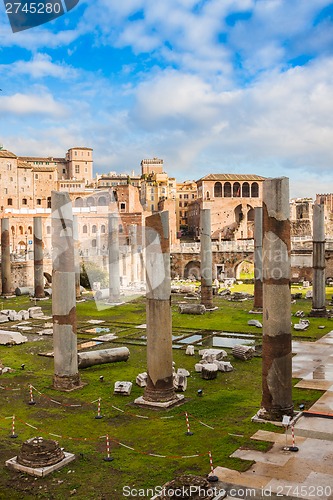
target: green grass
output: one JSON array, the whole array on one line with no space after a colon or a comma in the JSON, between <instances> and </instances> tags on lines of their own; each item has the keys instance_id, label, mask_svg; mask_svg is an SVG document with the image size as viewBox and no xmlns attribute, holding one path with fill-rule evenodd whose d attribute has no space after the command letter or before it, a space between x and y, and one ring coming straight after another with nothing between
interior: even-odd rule
<instances>
[{"instance_id":1,"label":"green grass","mask_svg":"<svg viewBox=\"0 0 333 500\"><path fill-rule=\"evenodd\" d=\"M2 462L16 454L25 439L38 435L51 438L50 433L59 435L58 441L66 450L76 454L76 461L63 469L45 478L37 479L10 471L4 467L0 476L0 499L33 498L64 499L76 490L76 497L82 499L121 499L123 485L139 488L150 488L163 484L178 474L187 473L205 475L209 472L208 450L212 450L214 464L240 470L247 469L251 463L229 456L240 446L263 450L269 449L270 444L251 440L251 436L263 425L251 423L251 418L259 408L261 399L261 359L256 357L247 362L231 359L235 369L229 373L219 373L217 380L205 381L194 370L194 364L200 358L186 356L183 349L173 351L175 366L187 368L190 372L185 405L163 412L137 408L132 403L143 391L134 384L136 374L146 370L146 348L139 345L129 345L131 354L128 362L97 366L81 371L81 379L86 385L81 389L68 394L52 390L53 358L41 357L38 353L52 350L52 339L39 337L36 341L12 347L0 346L0 358L3 364L14 368L15 372L1 376L0 455ZM180 297L172 296L173 327L183 329L255 333L260 343L261 330L247 325L252 301L237 303L219 297L213 298L220 310L200 316L179 315L177 305ZM107 346L123 345L122 337L135 333L140 336L142 331L133 329L134 325L145 323L145 300L141 298L120 307L97 311L94 300L77 305L79 339L90 339L93 335L86 332L88 318L104 319L111 330L119 332L119 340ZM293 398L296 409L301 402L309 407L323 392L293 388ZM133 382L131 397L113 396L113 388L115 380L129 380ZM311 318L311 327L300 336L313 341L330 330L328 326L324 331L317 328L324 321ZM26 297L5 301L3 308L21 309L32 305ZM104 437L108 433L111 440L111 451L114 461L110 463L102 461L106 454ZM311 308L311 301L302 299L292 306L293 310L303 309L307 313ZM36 406L28 406L30 383L44 395L34 392ZM15 414L18 439L10 439L11 418ZM96 420L97 404L91 402L101 397L103 419ZM186 436L185 410L189 413L193 436ZM235 285L234 291L252 291L251 285ZM40 303L46 314L51 312L51 302ZM275 426L264 424L264 429L278 431ZM151 457L149 453L164 455L168 458ZM196 458L178 458L198 453ZM198 388L203 390L203 397L197 397ZM330 320L324 320L325 325L330 325ZM133 447L134 451L119 444ZM105 382L99 382L102 374ZM26 369L20 369L23 362ZM137 415L149 417L140 419Z\"/></svg>"}]
</instances>

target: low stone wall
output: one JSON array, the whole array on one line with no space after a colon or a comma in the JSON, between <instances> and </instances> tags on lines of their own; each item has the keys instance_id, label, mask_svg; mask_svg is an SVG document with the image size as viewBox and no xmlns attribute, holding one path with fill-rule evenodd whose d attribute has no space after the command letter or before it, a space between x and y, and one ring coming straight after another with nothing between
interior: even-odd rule
<instances>
[{"instance_id":1,"label":"low stone wall","mask_svg":"<svg viewBox=\"0 0 333 500\"><path fill-rule=\"evenodd\" d=\"M12 285L13 290L18 287L34 287L34 264L32 259L27 261L11 261ZM44 272L47 272L52 275L52 259L44 260ZM1 272L0 275L0 284L2 287L1 280ZM1 262L0 267L1 269Z\"/></svg>"}]
</instances>

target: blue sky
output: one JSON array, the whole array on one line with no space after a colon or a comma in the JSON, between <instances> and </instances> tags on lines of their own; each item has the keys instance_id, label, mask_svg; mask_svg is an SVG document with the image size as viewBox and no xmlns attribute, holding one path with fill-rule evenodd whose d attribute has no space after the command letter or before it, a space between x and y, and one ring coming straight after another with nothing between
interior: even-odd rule
<instances>
[{"instance_id":1,"label":"blue sky","mask_svg":"<svg viewBox=\"0 0 333 500\"><path fill-rule=\"evenodd\" d=\"M20 155L63 156L69 147L84 145L94 148L95 173L139 171L141 158L163 157L167 172L180 180L197 179L208 173L254 173L267 176L290 176L292 196L313 196L317 193L333 192L333 3L322 0L126 0L80 0L79 5L61 18L39 27L13 34L2 3L0 9L0 95L1 102L0 141L4 147Z\"/></svg>"}]
</instances>

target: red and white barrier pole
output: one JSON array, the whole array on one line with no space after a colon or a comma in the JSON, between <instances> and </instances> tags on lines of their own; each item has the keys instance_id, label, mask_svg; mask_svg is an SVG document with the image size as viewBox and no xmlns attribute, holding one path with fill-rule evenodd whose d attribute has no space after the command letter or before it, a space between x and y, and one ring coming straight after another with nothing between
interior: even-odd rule
<instances>
[{"instance_id":1,"label":"red and white barrier pole","mask_svg":"<svg viewBox=\"0 0 333 500\"><path fill-rule=\"evenodd\" d=\"M35 402L33 398L33 387L30 383L29 388L29 399L30 397L28 404L31 405L35 405Z\"/></svg>"},{"instance_id":2,"label":"red and white barrier pole","mask_svg":"<svg viewBox=\"0 0 333 500\"><path fill-rule=\"evenodd\" d=\"M113 459L110 454L110 445L109 436L107 433L106 438L106 445L107 455L103 460L108 462L113 461Z\"/></svg>"},{"instance_id":3,"label":"red and white barrier pole","mask_svg":"<svg viewBox=\"0 0 333 500\"><path fill-rule=\"evenodd\" d=\"M98 403L97 416L96 414L95 419L100 419L104 417L101 414L101 398L98 399Z\"/></svg>"},{"instance_id":4,"label":"red and white barrier pole","mask_svg":"<svg viewBox=\"0 0 333 500\"><path fill-rule=\"evenodd\" d=\"M211 469L210 473L207 478L209 482L216 482L218 481L218 477L215 474L212 457L212 455L211 451L208 452L209 456L210 464L210 469Z\"/></svg>"},{"instance_id":5,"label":"red and white barrier pole","mask_svg":"<svg viewBox=\"0 0 333 500\"><path fill-rule=\"evenodd\" d=\"M289 451L298 452L299 450L299 449L295 444L295 440L294 425L292 425L291 428L292 441L292 445L293 446L289 447Z\"/></svg>"},{"instance_id":6,"label":"red and white barrier pole","mask_svg":"<svg viewBox=\"0 0 333 500\"><path fill-rule=\"evenodd\" d=\"M191 432L190 427L189 419L188 414L189 413L185 412L186 420L187 430L186 435L189 436L193 435L193 432Z\"/></svg>"},{"instance_id":7,"label":"red and white barrier pole","mask_svg":"<svg viewBox=\"0 0 333 500\"><path fill-rule=\"evenodd\" d=\"M18 436L19 435L15 434L15 415L13 415L12 418L12 431L10 436L8 437L13 438L17 438Z\"/></svg>"}]
</instances>

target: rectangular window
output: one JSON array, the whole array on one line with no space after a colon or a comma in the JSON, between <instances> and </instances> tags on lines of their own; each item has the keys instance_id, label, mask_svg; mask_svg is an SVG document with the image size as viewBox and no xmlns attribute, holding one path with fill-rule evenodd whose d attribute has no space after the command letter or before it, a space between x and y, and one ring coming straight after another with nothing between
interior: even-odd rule
<instances>
[{"instance_id":1,"label":"rectangular window","mask_svg":"<svg viewBox=\"0 0 333 500\"><path fill-rule=\"evenodd\" d=\"M50 173L49 178L51 181L52 179L52 175Z\"/></svg>"},{"instance_id":2,"label":"rectangular window","mask_svg":"<svg viewBox=\"0 0 333 500\"><path fill-rule=\"evenodd\" d=\"M154 195L151 196L151 201L154 201Z\"/></svg>"},{"instance_id":3,"label":"rectangular window","mask_svg":"<svg viewBox=\"0 0 333 500\"><path fill-rule=\"evenodd\" d=\"M38 179L38 174L35 174L35 179Z\"/></svg>"},{"instance_id":4,"label":"rectangular window","mask_svg":"<svg viewBox=\"0 0 333 500\"><path fill-rule=\"evenodd\" d=\"M66 174L66 169L63 169L62 173L65 174Z\"/></svg>"},{"instance_id":5,"label":"rectangular window","mask_svg":"<svg viewBox=\"0 0 333 500\"><path fill-rule=\"evenodd\" d=\"M189 195L188 197L188 194L184 194L184 199L188 199Z\"/></svg>"},{"instance_id":6,"label":"rectangular window","mask_svg":"<svg viewBox=\"0 0 333 500\"><path fill-rule=\"evenodd\" d=\"M37 199L37 205L41 205L41 199Z\"/></svg>"},{"instance_id":7,"label":"rectangular window","mask_svg":"<svg viewBox=\"0 0 333 500\"><path fill-rule=\"evenodd\" d=\"M79 174L80 172L80 166L79 165L75 165L75 173Z\"/></svg>"},{"instance_id":8,"label":"rectangular window","mask_svg":"<svg viewBox=\"0 0 333 500\"><path fill-rule=\"evenodd\" d=\"M120 211L125 211L126 207L126 204L124 203L120 203Z\"/></svg>"}]
</instances>

